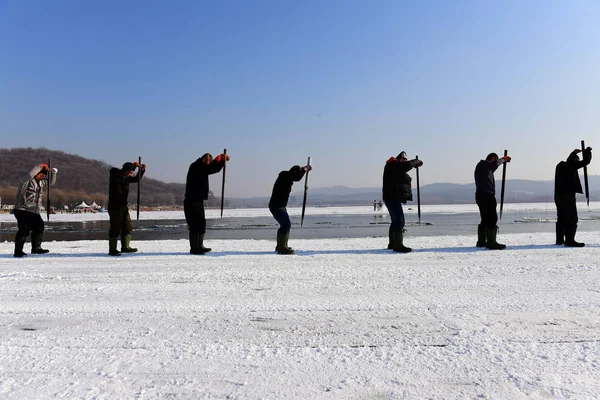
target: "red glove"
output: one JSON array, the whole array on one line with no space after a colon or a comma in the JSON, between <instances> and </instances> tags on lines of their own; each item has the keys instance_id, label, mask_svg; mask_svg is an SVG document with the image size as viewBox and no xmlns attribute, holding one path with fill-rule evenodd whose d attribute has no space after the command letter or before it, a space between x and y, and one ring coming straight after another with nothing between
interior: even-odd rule
<instances>
[{"instance_id":1,"label":"red glove","mask_svg":"<svg viewBox=\"0 0 600 400\"><path fill-rule=\"evenodd\" d=\"M141 169L144 170L146 169L146 165L145 164L141 164Z\"/></svg>"},{"instance_id":2,"label":"red glove","mask_svg":"<svg viewBox=\"0 0 600 400\"><path fill-rule=\"evenodd\" d=\"M46 173L48 173L49 169L48 165L42 163L41 166L41 172Z\"/></svg>"},{"instance_id":3,"label":"red glove","mask_svg":"<svg viewBox=\"0 0 600 400\"><path fill-rule=\"evenodd\" d=\"M222 160L229 161L231 156L223 154L219 154L216 158L215 160L218 162L224 161Z\"/></svg>"},{"instance_id":4,"label":"red glove","mask_svg":"<svg viewBox=\"0 0 600 400\"><path fill-rule=\"evenodd\" d=\"M502 158L506 161L504 162L509 162L511 161L511 157L507 155L508 156L505 156Z\"/></svg>"},{"instance_id":5,"label":"red glove","mask_svg":"<svg viewBox=\"0 0 600 400\"><path fill-rule=\"evenodd\" d=\"M307 165L302 168L307 172L312 170L312 166L311 165Z\"/></svg>"},{"instance_id":6,"label":"red glove","mask_svg":"<svg viewBox=\"0 0 600 400\"><path fill-rule=\"evenodd\" d=\"M138 168L140 166L139 162L134 161L133 163L132 163L135 168Z\"/></svg>"},{"instance_id":7,"label":"red glove","mask_svg":"<svg viewBox=\"0 0 600 400\"><path fill-rule=\"evenodd\" d=\"M417 167L421 167L423 165L423 161L422 160L418 160Z\"/></svg>"}]
</instances>

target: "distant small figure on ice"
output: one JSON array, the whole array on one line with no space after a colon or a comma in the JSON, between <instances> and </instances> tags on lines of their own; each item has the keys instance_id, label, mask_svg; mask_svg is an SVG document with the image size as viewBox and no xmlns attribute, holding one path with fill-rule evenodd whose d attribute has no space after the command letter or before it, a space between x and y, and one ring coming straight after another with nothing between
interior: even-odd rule
<instances>
[{"instance_id":1,"label":"distant small figure on ice","mask_svg":"<svg viewBox=\"0 0 600 400\"><path fill-rule=\"evenodd\" d=\"M576 242L575 237L577 229L578 217L576 205L576 193L584 194L578 173L578 169L582 168L590 163L592 158L592 147L587 147L583 152L583 160L580 161L578 154L583 151L580 149L576 149L571 152L566 161L562 161L557 164L555 171L555 190L554 199L557 209L556 236L556 244L571 247L584 247L585 243Z\"/></svg>"},{"instance_id":2,"label":"distant small figure on ice","mask_svg":"<svg viewBox=\"0 0 600 400\"><path fill-rule=\"evenodd\" d=\"M373 202L373 211L377 211L377 202L375 199Z\"/></svg>"},{"instance_id":3,"label":"distant small figure on ice","mask_svg":"<svg viewBox=\"0 0 600 400\"><path fill-rule=\"evenodd\" d=\"M377 210L380 211L382 209L383 203L381 199L377 204Z\"/></svg>"},{"instance_id":4,"label":"distant small figure on ice","mask_svg":"<svg viewBox=\"0 0 600 400\"><path fill-rule=\"evenodd\" d=\"M387 208L391 218L391 225L389 229L389 240L388 249L392 249L394 252L407 253L412 251L412 249L403 245L405 220L402 204L412 200L412 189L411 184L412 180L407 172L416 167L423 166L423 161L415 159L408 161L406 152L402 151L396 158L392 157L386 161L383 174L383 200Z\"/></svg>"},{"instance_id":5,"label":"distant small figure on ice","mask_svg":"<svg viewBox=\"0 0 600 400\"><path fill-rule=\"evenodd\" d=\"M21 175L17 189L16 202L14 209L14 214L17 220L18 228L15 239L14 257L23 257L27 254L22 251L27 238L31 232L31 254L44 254L50 251L41 247L43 239L44 225L44 221L40 215L40 211L42 207L42 199L43 189L47 186L49 181L50 185L55 185L58 168L52 168L51 172L47 164L38 164L29 171ZM50 174L50 180L46 179L49 172Z\"/></svg>"},{"instance_id":6,"label":"distant small figure on ice","mask_svg":"<svg viewBox=\"0 0 600 400\"><path fill-rule=\"evenodd\" d=\"M311 171L312 167L309 165L302 167L295 165L288 171L281 171L278 176L274 184L271 197L269 203L269 210L280 226L277 232L277 243L275 251L279 254L295 254L294 250L288 246L288 242L291 228L291 222L286 209L293 183L301 180L307 171Z\"/></svg>"},{"instance_id":7,"label":"distant small figure on ice","mask_svg":"<svg viewBox=\"0 0 600 400\"><path fill-rule=\"evenodd\" d=\"M230 160L230 155L220 154L214 159L210 153L206 153L190 165L186 179L186 188L184 200L184 212L189 231L190 254L199 255L203 255L213 249L204 247L203 241L206 230L206 221L204 201L208 199L209 189L209 175L217 173L223 169L225 162Z\"/></svg>"},{"instance_id":8,"label":"distant small figure on ice","mask_svg":"<svg viewBox=\"0 0 600 400\"><path fill-rule=\"evenodd\" d=\"M109 255L114 256L120 256L122 252L127 253L137 252L139 249L130 247L131 236L132 232L132 225L128 207L129 183L139 183L144 174L146 169L146 165L135 162L125 162L121 169L117 168L113 168L110 170L108 210L110 222L109 235ZM121 252L117 248L119 235L121 239ZM137 167L139 168L138 172L134 177L133 174Z\"/></svg>"},{"instance_id":9,"label":"distant small figure on ice","mask_svg":"<svg viewBox=\"0 0 600 400\"><path fill-rule=\"evenodd\" d=\"M498 215L496 210L497 202L495 195L495 182L494 173L500 165L511 161L511 156L498 157L497 153L489 153L485 160L481 160L476 166L474 173L476 192L475 196L477 205L480 211L481 221L478 227L478 238L476 246L496 250L506 249L506 245L497 242L498 223Z\"/></svg>"}]
</instances>

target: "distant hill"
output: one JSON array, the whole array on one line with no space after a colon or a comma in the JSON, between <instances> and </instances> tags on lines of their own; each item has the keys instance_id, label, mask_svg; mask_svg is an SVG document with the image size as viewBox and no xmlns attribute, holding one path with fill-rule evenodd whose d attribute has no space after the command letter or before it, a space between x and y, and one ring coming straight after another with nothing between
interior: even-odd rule
<instances>
[{"instance_id":1,"label":"distant hill","mask_svg":"<svg viewBox=\"0 0 600 400\"><path fill-rule=\"evenodd\" d=\"M52 202L53 206L71 205L85 201L86 203L95 202L102 206L106 206L108 199L109 169L113 167L102 161L89 159L59 151L42 148L14 148L12 149L0 149L0 195L3 204L14 204L18 179L21 174L27 171L33 166L42 162L47 163L48 158L52 157L52 163L59 168L58 183L52 191ZM177 183L167 183L146 177L142 179L141 192L141 201L143 206L165 206L182 205L185 191L185 184ZM137 200L137 184L131 184L129 203L134 205ZM216 199L211 195L210 200L216 204Z\"/></svg>"}]
</instances>

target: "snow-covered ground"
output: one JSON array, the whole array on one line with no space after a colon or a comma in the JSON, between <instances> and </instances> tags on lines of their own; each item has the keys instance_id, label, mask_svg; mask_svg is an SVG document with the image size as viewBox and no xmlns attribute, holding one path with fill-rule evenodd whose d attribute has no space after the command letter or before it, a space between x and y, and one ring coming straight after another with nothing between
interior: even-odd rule
<instances>
[{"instance_id":1,"label":"snow-covered ground","mask_svg":"<svg viewBox=\"0 0 600 400\"><path fill-rule=\"evenodd\" d=\"M47 243L50 255L13 259L11 242L0 243L0 397L4 399L69 398L104 399L226 398L365 399L431 398L446 399L482 398L497 399L530 398L600 399L600 232L584 232L577 236L589 245L579 250L554 246L552 234L500 235L509 247L505 252L474 249L474 237L409 237L405 242L416 250L408 255L382 250L384 239L344 239L290 240L299 253L293 257L273 254L274 241L240 240L208 240L214 251L206 256L189 256L187 240L134 242L141 252L116 258L105 256L108 243L93 241Z\"/></svg>"},{"instance_id":2,"label":"snow-covered ground","mask_svg":"<svg viewBox=\"0 0 600 400\"><path fill-rule=\"evenodd\" d=\"M372 205L363 206L317 207L307 207L304 215L369 215L378 214L387 215L387 210L384 205L382 210L374 211ZM445 214L470 213L479 213L476 204L454 204L452 205L421 205L422 214L432 213ZM109 213L86 213L80 214L60 213L51 216L51 221L60 222L80 221L109 220ZM238 209L224 209L224 218L252 217L271 217L270 211L266 208L242 208ZM504 205L503 212L518 211L540 211L555 210L554 202L550 203L508 203ZM140 211L140 219L149 220L163 220L167 219L181 220L185 219L183 210L178 211ZM600 202L591 202L589 207L583 202L578 204L578 210L600 211ZM206 209L206 218L213 219L220 218L220 209ZM406 214L417 214L417 204L407 204L404 208ZM0 222L15 222L14 216L9 214L0 214ZM290 207L287 212L292 216L301 216L301 207ZM130 210L131 217L135 219L136 211Z\"/></svg>"}]
</instances>

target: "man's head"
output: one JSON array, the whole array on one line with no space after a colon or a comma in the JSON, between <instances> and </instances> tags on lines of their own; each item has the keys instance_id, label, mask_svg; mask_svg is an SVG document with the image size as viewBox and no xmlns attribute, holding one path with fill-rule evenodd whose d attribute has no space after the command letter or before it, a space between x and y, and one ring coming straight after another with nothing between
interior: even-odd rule
<instances>
[{"instance_id":1,"label":"man's head","mask_svg":"<svg viewBox=\"0 0 600 400\"><path fill-rule=\"evenodd\" d=\"M205 153L201 158L201 162L205 165L209 165L213 160L213 156L209 153Z\"/></svg>"},{"instance_id":2,"label":"man's head","mask_svg":"<svg viewBox=\"0 0 600 400\"><path fill-rule=\"evenodd\" d=\"M47 173L43 171L40 171L39 173L35 175L34 179L39 182L40 181L46 179L47 175Z\"/></svg>"},{"instance_id":3,"label":"man's head","mask_svg":"<svg viewBox=\"0 0 600 400\"><path fill-rule=\"evenodd\" d=\"M567 162L576 162L580 160L578 154L575 153L571 153L567 159Z\"/></svg>"},{"instance_id":4,"label":"man's head","mask_svg":"<svg viewBox=\"0 0 600 400\"><path fill-rule=\"evenodd\" d=\"M407 154L405 151L401 151L396 158L398 160L403 162L408 161Z\"/></svg>"},{"instance_id":5,"label":"man's head","mask_svg":"<svg viewBox=\"0 0 600 400\"><path fill-rule=\"evenodd\" d=\"M291 167L289 171L295 176L299 176L302 170L302 168L298 165L293 165L295 166Z\"/></svg>"},{"instance_id":6,"label":"man's head","mask_svg":"<svg viewBox=\"0 0 600 400\"><path fill-rule=\"evenodd\" d=\"M498 155L495 153L491 153L486 157L486 161L497 161L498 159Z\"/></svg>"},{"instance_id":7,"label":"man's head","mask_svg":"<svg viewBox=\"0 0 600 400\"><path fill-rule=\"evenodd\" d=\"M46 179L49 168L46 164L42 164L41 170L34 176L34 179L39 182L40 181Z\"/></svg>"},{"instance_id":8,"label":"man's head","mask_svg":"<svg viewBox=\"0 0 600 400\"><path fill-rule=\"evenodd\" d=\"M122 168L122 172L124 176L131 176L135 170L135 168L134 164L130 162L127 162L123 164Z\"/></svg>"}]
</instances>

